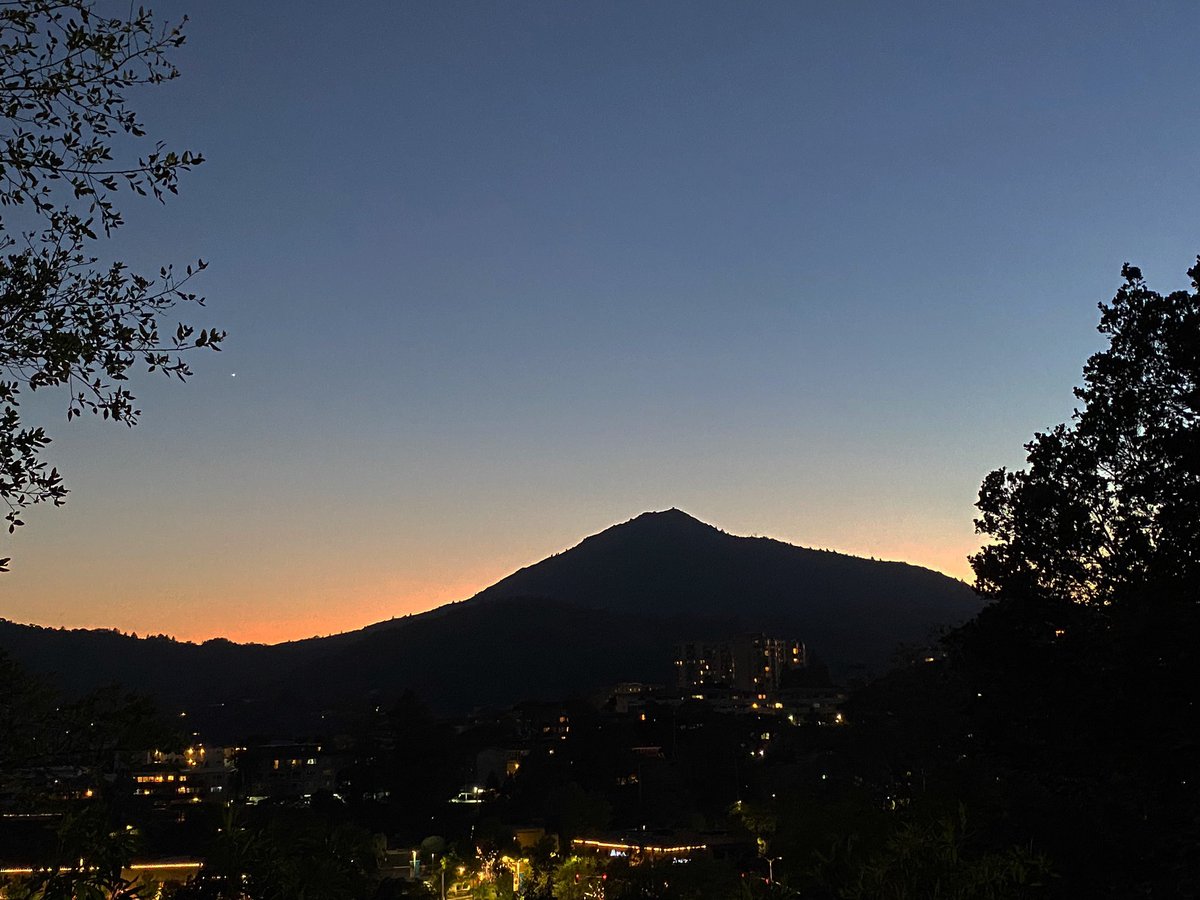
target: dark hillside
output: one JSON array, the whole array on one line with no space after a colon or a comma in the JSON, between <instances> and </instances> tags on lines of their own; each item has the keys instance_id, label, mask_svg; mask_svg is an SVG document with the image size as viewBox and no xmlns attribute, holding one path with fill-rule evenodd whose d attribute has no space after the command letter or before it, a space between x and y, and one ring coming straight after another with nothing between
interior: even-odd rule
<instances>
[{"instance_id":1,"label":"dark hillside","mask_svg":"<svg viewBox=\"0 0 1200 900\"><path fill-rule=\"evenodd\" d=\"M311 722L314 710L364 705L411 688L441 711L460 711L478 705L511 703L527 697L558 697L622 680L670 681L673 644L680 640L729 637L741 631L762 631L805 641L838 676L859 668L882 672L899 642L924 643L934 631L968 620L981 607L978 598L962 583L923 568L800 548L770 539L731 536L676 510L643 515L588 538L575 547L515 573L466 601L342 634L269 646L214 640L198 645L160 637L138 639L112 631L48 629L0 621L0 647L31 668L51 676L72 693L115 681L157 695L165 710L222 709L222 721L249 720L265 728L273 719Z\"/></svg>"},{"instance_id":2,"label":"dark hillside","mask_svg":"<svg viewBox=\"0 0 1200 900\"><path fill-rule=\"evenodd\" d=\"M868 560L832 552L806 549L767 538L735 537L673 509L641 516L584 540L572 549L517 572L477 595L470 602L493 602L514 596L536 596L560 599L587 607L655 615L737 615L746 629L775 631L804 640L837 670L859 663L874 671L886 666L897 643L923 643L936 630L963 622L978 611L982 603L967 585L933 571L903 563Z\"/></svg>"}]
</instances>

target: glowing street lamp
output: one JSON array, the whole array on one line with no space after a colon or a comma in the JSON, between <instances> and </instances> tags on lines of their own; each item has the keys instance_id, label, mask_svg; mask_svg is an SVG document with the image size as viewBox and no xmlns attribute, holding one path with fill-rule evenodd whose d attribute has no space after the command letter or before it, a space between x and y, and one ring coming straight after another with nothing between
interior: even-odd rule
<instances>
[{"instance_id":1,"label":"glowing street lamp","mask_svg":"<svg viewBox=\"0 0 1200 900\"><path fill-rule=\"evenodd\" d=\"M782 857L765 857L768 864L769 870L767 882L769 884L774 884L773 871L773 863L782 859Z\"/></svg>"}]
</instances>

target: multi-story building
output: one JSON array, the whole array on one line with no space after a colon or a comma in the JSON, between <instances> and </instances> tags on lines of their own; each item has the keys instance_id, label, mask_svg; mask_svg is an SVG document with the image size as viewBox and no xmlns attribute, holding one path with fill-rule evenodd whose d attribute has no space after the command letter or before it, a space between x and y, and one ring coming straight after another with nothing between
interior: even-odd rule
<instances>
[{"instance_id":1,"label":"multi-story building","mask_svg":"<svg viewBox=\"0 0 1200 900\"><path fill-rule=\"evenodd\" d=\"M319 743L302 743L277 742L250 748L239 756L239 767L242 771L243 791L246 797L305 798L321 792L332 792L337 789L338 759Z\"/></svg>"},{"instance_id":2,"label":"multi-story building","mask_svg":"<svg viewBox=\"0 0 1200 900\"><path fill-rule=\"evenodd\" d=\"M734 686L743 690L774 693L780 689L785 671L804 668L807 664L806 650L802 642L768 637L762 634L745 635L733 643L732 652L734 659Z\"/></svg>"},{"instance_id":3,"label":"multi-story building","mask_svg":"<svg viewBox=\"0 0 1200 900\"><path fill-rule=\"evenodd\" d=\"M130 771L136 795L167 803L212 801L219 802L230 800L236 771L235 762L237 748L194 745L179 753L167 753L157 750L148 753L144 764Z\"/></svg>"},{"instance_id":4,"label":"multi-story building","mask_svg":"<svg viewBox=\"0 0 1200 900\"><path fill-rule=\"evenodd\" d=\"M681 690L696 690L708 687L729 688L756 693L776 693L783 685L784 673L807 667L807 651L801 641L773 638L759 633L744 635L732 640L709 642L686 642L678 645L675 658L677 685Z\"/></svg>"},{"instance_id":5,"label":"multi-story building","mask_svg":"<svg viewBox=\"0 0 1200 900\"><path fill-rule=\"evenodd\" d=\"M615 686L607 704L607 708L620 715L642 712L648 704L663 693L664 685L638 682L621 682Z\"/></svg>"},{"instance_id":6,"label":"multi-story building","mask_svg":"<svg viewBox=\"0 0 1200 900\"><path fill-rule=\"evenodd\" d=\"M692 641L677 645L675 662L677 687L683 690L713 687L725 688L734 687L735 672L732 642L710 642Z\"/></svg>"}]
</instances>

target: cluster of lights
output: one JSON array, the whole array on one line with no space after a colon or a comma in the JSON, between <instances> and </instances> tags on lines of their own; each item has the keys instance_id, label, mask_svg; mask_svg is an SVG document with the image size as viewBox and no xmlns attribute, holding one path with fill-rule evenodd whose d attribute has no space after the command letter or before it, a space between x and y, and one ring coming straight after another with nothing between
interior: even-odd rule
<instances>
[{"instance_id":1,"label":"cluster of lights","mask_svg":"<svg viewBox=\"0 0 1200 900\"><path fill-rule=\"evenodd\" d=\"M273 759L273 770L279 770L284 763L291 768L298 768L302 766L312 767L317 764L316 758L308 758L304 760L298 759Z\"/></svg>"},{"instance_id":2,"label":"cluster of lights","mask_svg":"<svg viewBox=\"0 0 1200 900\"><path fill-rule=\"evenodd\" d=\"M707 849L707 845L683 845L667 847L648 845L641 845L586 839L576 839L571 842L576 846L629 852L634 851L663 854L683 853L703 850Z\"/></svg>"},{"instance_id":3,"label":"cluster of lights","mask_svg":"<svg viewBox=\"0 0 1200 900\"><path fill-rule=\"evenodd\" d=\"M463 804L482 804L484 801L485 788L475 785L461 792L455 797L451 799L450 803Z\"/></svg>"},{"instance_id":4,"label":"cluster of lights","mask_svg":"<svg viewBox=\"0 0 1200 900\"><path fill-rule=\"evenodd\" d=\"M198 870L204 865L200 861L178 861L176 862L141 863L134 863L128 866L129 871L152 871L181 869L186 870ZM36 869L32 867L9 867L0 869L0 875L31 875L36 873L51 871L46 869ZM53 870L55 874L59 874L78 870L71 867L59 867ZM91 866L82 866L83 871L95 871L97 867Z\"/></svg>"}]
</instances>

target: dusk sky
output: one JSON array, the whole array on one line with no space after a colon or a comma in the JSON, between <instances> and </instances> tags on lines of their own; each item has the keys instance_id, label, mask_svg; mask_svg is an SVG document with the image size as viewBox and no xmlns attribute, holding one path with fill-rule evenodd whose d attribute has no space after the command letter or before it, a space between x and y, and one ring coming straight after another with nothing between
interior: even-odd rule
<instances>
[{"instance_id":1,"label":"dusk sky","mask_svg":"<svg viewBox=\"0 0 1200 900\"><path fill-rule=\"evenodd\" d=\"M64 393L30 396L25 416L45 418L54 440L47 455L73 490L64 509L37 508L3 549L14 570L0 577L0 615L21 622L273 642L348 629L467 597L503 576L644 510L678 507L727 531L918 564L968 579L975 496L989 469L1020 464L1030 435L1070 416L1083 361L1102 345L1095 304L1113 297L1123 261L1140 265L1155 290L1180 289L1200 247L1200 79L1196 68L1197 4L579 3L263 3L174 0L153 5L160 20L191 16L179 81L136 96L151 134L209 158L167 205L126 201L127 227L101 250L150 271L202 257L211 264L197 285L209 307L182 317L230 330L224 353L194 356L191 384L141 378L133 387L145 416L133 431L95 420L67 426Z\"/></svg>"}]
</instances>

